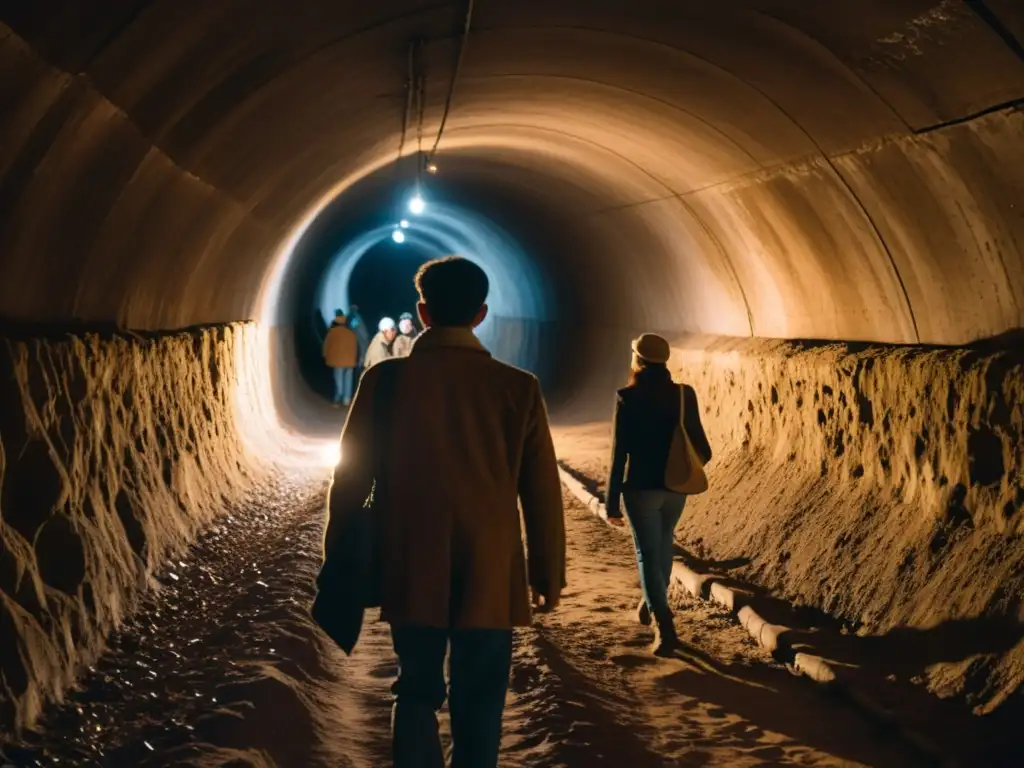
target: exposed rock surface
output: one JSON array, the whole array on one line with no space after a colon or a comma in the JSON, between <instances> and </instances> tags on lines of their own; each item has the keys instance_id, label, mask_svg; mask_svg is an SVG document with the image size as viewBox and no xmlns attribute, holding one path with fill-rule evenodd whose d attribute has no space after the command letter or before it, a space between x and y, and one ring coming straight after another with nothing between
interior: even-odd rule
<instances>
[{"instance_id":1,"label":"exposed rock surface","mask_svg":"<svg viewBox=\"0 0 1024 768\"><path fill-rule=\"evenodd\" d=\"M242 445L237 427L235 388L240 375L235 361L247 359L243 347L256 343L255 327L239 324L160 335L110 334L3 340L0 344L0 614L0 732L30 725L47 699L59 697L78 670L98 657L108 633L128 615L155 570L231 504L241 503L265 471Z\"/></svg>"},{"instance_id":2,"label":"exposed rock surface","mask_svg":"<svg viewBox=\"0 0 1024 768\"><path fill-rule=\"evenodd\" d=\"M843 618L863 634L883 634L903 625L926 630L918 654L932 686L944 694L963 692L983 711L998 705L1024 682L1024 651L1021 601L1024 590L1024 486L1020 475L1024 454L1024 357L1021 353L745 340L684 339L675 344L673 371L694 385L701 400L702 417L717 455L711 467L712 492L690 501L678 531L696 550L720 558L750 558L746 576L793 599ZM608 424L601 422L558 430L558 451L570 465L603 487L608 461Z\"/></svg>"}]
</instances>

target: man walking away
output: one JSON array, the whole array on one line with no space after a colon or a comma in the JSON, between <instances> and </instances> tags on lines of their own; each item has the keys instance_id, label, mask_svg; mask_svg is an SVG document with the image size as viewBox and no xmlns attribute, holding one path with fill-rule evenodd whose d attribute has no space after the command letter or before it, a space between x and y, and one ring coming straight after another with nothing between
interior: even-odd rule
<instances>
[{"instance_id":1,"label":"man walking away","mask_svg":"<svg viewBox=\"0 0 1024 768\"><path fill-rule=\"evenodd\" d=\"M390 405L390 445L402 447L382 459L400 483L385 483L379 515L380 590L382 618L389 623L400 668L394 691L392 736L395 768L444 766L436 715L447 696L450 704L453 768L496 768L511 665L513 627L531 624L531 605L547 610L557 607L565 580L565 533L561 491L545 404L535 376L494 360L472 332L485 316L488 279L479 267L463 258L449 257L424 264L415 280L421 299L418 310L425 327L408 358L388 360L364 373L341 437L344 460L335 473L325 545L329 551L346 510L359 509L373 483L374 399L380 377L394 375L394 393ZM528 551L524 553L519 509L521 505ZM449 653L449 681L445 680L445 657Z\"/></svg>"},{"instance_id":2,"label":"man walking away","mask_svg":"<svg viewBox=\"0 0 1024 768\"><path fill-rule=\"evenodd\" d=\"M353 396L355 369L358 363L358 340L355 332L348 327L346 317L342 310L337 309L331 326L323 342L322 352L326 365L333 369L335 388L333 404L348 406Z\"/></svg>"},{"instance_id":3,"label":"man walking away","mask_svg":"<svg viewBox=\"0 0 1024 768\"><path fill-rule=\"evenodd\" d=\"M378 332L369 343L364 362L364 370L384 360L393 357L393 346L397 333L395 321L389 317L383 317L378 324Z\"/></svg>"},{"instance_id":4,"label":"man walking away","mask_svg":"<svg viewBox=\"0 0 1024 768\"><path fill-rule=\"evenodd\" d=\"M405 357L410 354L416 337L416 326L413 317L411 313L406 312L401 314L399 318L398 329L399 333L394 342L392 353L394 357Z\"/></svg>"}]
</instances>

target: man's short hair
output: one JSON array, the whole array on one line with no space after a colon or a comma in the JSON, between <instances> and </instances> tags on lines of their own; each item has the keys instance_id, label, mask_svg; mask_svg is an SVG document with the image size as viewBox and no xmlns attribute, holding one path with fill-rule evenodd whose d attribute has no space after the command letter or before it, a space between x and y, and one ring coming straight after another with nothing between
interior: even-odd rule
<instances>
[{"instance_id":1,"label":"man's short hair","mask_svg":"<svg viewBox=\"0 0 1024 768\"><path fill-rule=\"evenodd\" d=\"M478 265L462 257L449 256L430 261L423 265L416 274L415 283L421 299L427 306L432 323L437 326L470 326L486 301L489 290L489 282L485 272Z\"/></svg>"}]
</instances>

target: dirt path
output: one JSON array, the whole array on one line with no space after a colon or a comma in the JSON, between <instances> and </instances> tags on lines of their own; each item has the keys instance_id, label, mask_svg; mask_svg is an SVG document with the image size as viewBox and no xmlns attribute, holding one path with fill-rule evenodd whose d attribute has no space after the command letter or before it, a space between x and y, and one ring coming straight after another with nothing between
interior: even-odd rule
<instances>
[{"instance_id":1,"label":"dirt path","mask_svg":"<svg viewBox=\"0 0 1024 768\"><path fill-rule=\"evenodd\" d=\"M371 622L351 660L318 639L305 614L315 570L320 527L318 497L296 495L289 504L252 516L230 518L161 579L163 583L66 706L54 708L27 748L8 753L15 765L125 765L386 766L389 709L388 688L396 667L385 625ZM848 708L765 660L743 631L714 609L679 598L678 625L693 650L677 659L656 661L646 650L650 634L631 619L639 590L630 545L567 497L570 548L569 587L562 609L518 635L502 762L503 767L852 765L913 766L917 757Z\"/></svg>"}]
</instances>

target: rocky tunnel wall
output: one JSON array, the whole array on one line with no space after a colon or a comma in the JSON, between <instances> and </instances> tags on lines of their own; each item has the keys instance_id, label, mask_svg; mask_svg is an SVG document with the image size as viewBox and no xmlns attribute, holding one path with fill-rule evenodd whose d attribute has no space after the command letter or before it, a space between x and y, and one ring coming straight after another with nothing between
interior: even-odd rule
<instances>
[{"instance_id":1,"label":"rocky tunnel wall","mask_svg":"<svg viewBox=\"0 0 1024 768\"><path fill-rule=\"evenodd\" d=\"M928 662L942 662L928 673L942 693L964 692L984 709L995 706L1024 682L1024 631L1006 647L993 642L991 618L1024 623L1024 355L1020 350L942 349L724 341L681 351L677 369L704 396L703 416L723 460L714 466L716 493L690 506L682 528L689 540L700 540L716 558L751 557L750 571L760 583L846 620L870 634L884 634L901 626L931 629L951 620L975 621L972 653L957 647L921 649Z\"/></svg>"},{"instance_id":2,"label":"rocky tunnel wall","mask_svg":"<svg viewBox=\"0 0 1024 768\"><path fill-rule=\"evenodd\" d=\"M153 585L155 575L210 522L240 506L254 487L267 488L269 469L247 450L238 427L237 394L238 362L257 341L253 325L237 324L168 334L92 334L23 339L0 336L0 535L0 721L4 728L30 726L45 701L59 697L76 673L98 656L108 633L130 614L141 591Z\"/></svg>"}]
</instances>

